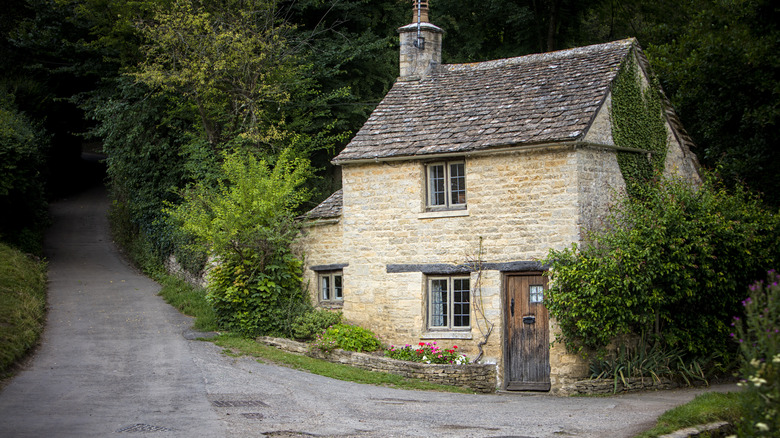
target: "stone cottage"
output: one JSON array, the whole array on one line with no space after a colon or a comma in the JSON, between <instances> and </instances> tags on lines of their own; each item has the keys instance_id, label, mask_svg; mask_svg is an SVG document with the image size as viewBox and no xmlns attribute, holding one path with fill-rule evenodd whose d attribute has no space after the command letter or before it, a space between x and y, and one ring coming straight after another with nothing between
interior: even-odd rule
<instances>
[{"instance_id":1,"label":"stone cottage","mask_svg":"<svg viewBox=\"0 0 780 438\"><path fill-rule=\"evenodd\" d=\"M342 188L309 213L301 244L305 259L305 276L315 303L342 311L346 321L369 328L390 345L436 341L442 348L457 345L462 352L498 367L497 389L557 391L585 375L588 366L577 355L568 355L560 344L550 345L556 328L542 305L547 281L541 261L550 248L561 249L582 240L582 230L603 215L613 194L625 187L616 156L621 149L612 140L610 112L612 83L623 64L636 61L643 83L648 86L649 67L636 41L631 39L567 50L478 63L441 65L442 30L429 22L424 1L412 24L400 28L400 77L357 134L333 162L342 168ZM668 139L665 172L698 181L697 161L673 111L665 111ZM645 155L648 151L630 150Z\"/></svg>"}]
</instances>

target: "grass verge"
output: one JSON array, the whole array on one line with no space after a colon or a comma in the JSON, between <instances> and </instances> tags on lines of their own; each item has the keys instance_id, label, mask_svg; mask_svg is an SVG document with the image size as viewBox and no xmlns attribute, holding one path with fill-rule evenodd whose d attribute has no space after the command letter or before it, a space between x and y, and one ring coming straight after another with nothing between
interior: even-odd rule
<instances>
[{"instance_id":1,"label":"grass verge","mask_svg":"<svg viewBox=\"0 0 780 438\"><path fill-rule=\"evenodd\" d=\"M690 402L667 411L658 418L656 427L641 434L635 438L651 438L685 428L720 421L727 421L734 425L742 415L741 394L732 392L726 393L709 392L699 395Z\"/></svg>"},{"instance_id":2,"label":"grass verge","mask_svg":"<svg viewBox=\"0 0 780 438\"><path fill-rule=\"evenodd\" d=\"M282 351L233 334L224 334L208 340L226 349L226 354L255 357L263 361L345 381L404 389L464 393L474 393L466 388L436 384L420 380L406 378L388 373L375 372ZM215 312L205 298L205 290L194 286L174 276L154 272L148 273L163 286L159 293L168 303L187 315L195 317L194 329L201 331L218 331L218 325Z\"/></svg>"},{"instance_id":3,"label":"grass verge","mask_svg":"<svg viewBox=\"0 0 780 438\"><path fill-rule=\"evenodd\" d=\"M257 343L253 340L231 335L223 335L209 340L226 349L224 353L236 356L246 355L257 358L262 362L268 362L336 379L358 383L412 390L422 390L461 393L473 393L473 391L466 388L436 384L421 380L411 379L396 375L382 372L370 371L296 354L285 352L276 348Z\"/></svg>"},{"instance_id":4,"label":"grass verge","mask_svg":"<svg viewBox=\"0 0 780 438\"><path fill-rule=\"evenodd\" d=\"M206 291L202 288L194 286L179 278L172 275L164 274L158 274L153 277L162 285L159 295L168 303L186 315L195 317L193 328L199 331L214 331L218 330L218 324L216 314L213 308L206 300Z\"/></svg>"},{"instance_id":5,"label":"grass verge","mask_svg":"<svg viewBox=\"0 0 780 438\"><path fill-rule=\"evenodd\" d=\"M46 303L46 263L32 259L19 251L0 242L0 378L8 377L15 363L24 357L36 345L44 327Z\"/></svg>"}]
</instances>

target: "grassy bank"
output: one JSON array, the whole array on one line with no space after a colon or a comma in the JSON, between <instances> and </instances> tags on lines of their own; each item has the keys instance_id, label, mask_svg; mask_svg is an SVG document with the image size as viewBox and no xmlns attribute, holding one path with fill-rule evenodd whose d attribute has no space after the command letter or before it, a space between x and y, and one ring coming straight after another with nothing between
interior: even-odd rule
<instances>
[{"instance_id":1,"label":"grassy bank","mask_svg":"<svg viewBox=\"0 0 780 438\"><path fill-rule=\"evenodd\" d=\"M690 402L667 411L659 417L654 428L639 435L635 438L651 438L666 434L689 427L722 421L726 421L735 424L742 414L741 397L740 393L721 393L711 392L699 395Z\"/></svg>"},{"instance_id":2,"label":"grassy bank","mask_svg":"<svg viewBox=\"0 0 780 438\"><path fill-rule=\"evenodd\" d=\"M46 303L46 263L31 258L17 250L0 243L0 378L7 377L14 364L22 358L36 345L44 327Z\"/></svg>"}]
</instances>

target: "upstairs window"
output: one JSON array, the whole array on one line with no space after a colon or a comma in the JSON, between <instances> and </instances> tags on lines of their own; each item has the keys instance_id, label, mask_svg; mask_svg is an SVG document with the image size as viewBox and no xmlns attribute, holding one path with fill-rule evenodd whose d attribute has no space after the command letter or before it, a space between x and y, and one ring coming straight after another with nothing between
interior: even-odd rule
<instances>
[{"instance_id":1,"label":"upstairs window","mask_svg":"<svg viewBox=\"0 0 780 438\"><path fill-rule=\"evenodd\" d=\"M466 188L465 165L464 161L452 161L450 162L444 162L430 163L426 167L427 204L428 208L435 209L445 209L466 208Z\"/></svg>"}]
</instances>

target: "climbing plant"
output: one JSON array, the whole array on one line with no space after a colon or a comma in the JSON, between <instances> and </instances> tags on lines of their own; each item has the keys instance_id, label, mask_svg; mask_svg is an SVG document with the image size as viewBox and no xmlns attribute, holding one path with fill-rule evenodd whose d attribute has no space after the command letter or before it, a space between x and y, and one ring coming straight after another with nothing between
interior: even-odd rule
<instances>
[{"instance_id":1,"label":"climbing plant","mask_svg":"<svg viewBox=\"0 0 780 438\"><path fill-rule=\"evenodd\" d=\"M634 196L639 194L636 185L645 183L653 178L654 174L662 170L666 156L667 144L667 134L661 98L656 78L651 78L649 83L644 87L635 58L629 58L621 68L612 86L612 102L610 110L613 140L617 146L647 151L647 154L623 150L616 155L629 195Z\"/></svg>"},{"instance_id":2,"label":"climbing plant","mask_svg":"<svg viewBox=\"0 0 780 438\"><path fill-rule=\"evenodd\" d=\"M468 258L466 264L470 269L476 273L476 279L473 287L471 291L472 299L472 306L474 310L474 324L479 331L482 338L477 345L479 353L472 363L477 363L482 357L484 353L483 348L487 343L495 324L487 318L483 301L482 284L482 276L484 269L484 258L483 237L479 236L479 243L477 255Z\"/></svg>"}]
</instances>

